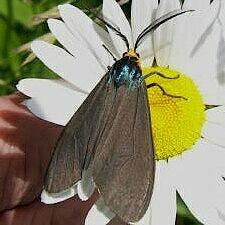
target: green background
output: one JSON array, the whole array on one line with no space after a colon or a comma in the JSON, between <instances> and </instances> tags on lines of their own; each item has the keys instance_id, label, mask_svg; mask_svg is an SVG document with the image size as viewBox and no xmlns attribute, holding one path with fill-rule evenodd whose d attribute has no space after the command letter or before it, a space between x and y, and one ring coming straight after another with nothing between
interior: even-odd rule
<instances>
[{"instance_id":1,"label":"green background","mask_svg":"<svg viewBox=\"0 0 225 225\"><path fill-rule=\"evenodd\" d=\"M36 59L24 65L23 64L27 59L28 56L32 58L30 54L29 49L18 53L18 48L22 45L44 35L49 32L46 23L35 24L35 15L46 12L61 3L66 2L62 0L0 0L0 95L5 95L11 93L16 90L15 86L20 79L28 77L51 78L56 76L53 72L47 69L40 61ZM177 225L195 225L200 224L190 213L178 195L178 201ZM83 4L85 4L89 7L95 9L102 5L102 0L82 0ZM122 7L129 18L130 6L130 2Z\"/></svg>"}]
</instances>

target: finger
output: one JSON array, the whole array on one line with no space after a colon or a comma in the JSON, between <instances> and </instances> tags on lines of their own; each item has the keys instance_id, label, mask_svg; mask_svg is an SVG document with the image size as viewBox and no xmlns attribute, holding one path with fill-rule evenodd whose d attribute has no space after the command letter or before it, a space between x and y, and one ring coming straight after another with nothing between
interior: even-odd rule
<instances>
[{"instance_id":1,"label":"finger","mask_svg":"<svg viewBox=\"0 0 225 225\"><path fill-rule=\"evenodd\" d=\"M87 213L96 200L97 196L95 193L88 201L83 202L77 197L75 197L60 203L52 205L46 205L37 200L36 200L31 204L27 206L22 206L15 208L17 209L10 210L0 213L0 224L9 225L50 225L83 225L86 217Z\"/></svg>"},{"instance_id":2,"label":"finger","mask_svg":"<svg viewBox=\"0 0 225 225\"><path fill-rule=\"evenodd\" d=\"M15 207L16 205L29 203L34 200L36 196L38 196L41 191L43 184L43 180L48 163L50 159L51 153L54 148L55 143L62 129L63 128L37 118L30 112L27 109L22 103L26 98L25 96L19 93L17 93L9 96L0 97L0 210L9 209Z\"/></svg>"}]
</instances>

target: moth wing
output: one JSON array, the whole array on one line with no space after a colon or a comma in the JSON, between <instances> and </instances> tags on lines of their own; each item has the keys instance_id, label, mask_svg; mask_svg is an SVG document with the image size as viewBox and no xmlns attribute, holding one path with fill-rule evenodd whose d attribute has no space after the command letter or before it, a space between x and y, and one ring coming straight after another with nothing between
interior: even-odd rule
<instances>
[{"instance_id":1,"label":"moth wing","mask_svg":"<svg viewBox=\"0 0 225 225\"><path fill-rule=\"evenodd\" d=\"M146 87L144 83L142 86L135 90L127 90L127 88L122 86L117 90L116 89L117 94L110 112L111 114L106 123L104 131L97 147L92 167L94 181L104 199L106 205L125 222L134 222L140 220L143 216L147 209L151 198L153 188L155 169L155 164L150 122L149 108Z\"/></svg>"},{"instance_id":2,"label":"moth wing","mask_svg":"<svg viewBox=\"0 0 225 225\"><path fill-rule=\"evenodd\" d=\"M86 99L67 124L58 140L51 160L46 174L45 180L44 189L50 193L56 193L64 190L74 185L77 181L81 179L82 175L82 170L88 167L90 161L91 161L95 147L97 139L102 128L102 119L106 116L104 115L107 111L106 103L108 94L107 76L105 75L99 83Z\"/></svg>"}]
</instances>

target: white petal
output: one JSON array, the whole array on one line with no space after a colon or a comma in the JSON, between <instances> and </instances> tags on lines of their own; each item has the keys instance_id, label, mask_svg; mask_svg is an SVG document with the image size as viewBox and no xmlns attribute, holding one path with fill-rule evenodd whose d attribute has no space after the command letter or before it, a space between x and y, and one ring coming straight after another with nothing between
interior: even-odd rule
<instances>
[{"instance_id":1,"label":"white petal","mask_svg":"<svg viewBox=\"0 0 225 225\"><path fill-rule=\"evenodd\" d=\"M210 122L206 122L203 128L202 132L202 136L207 140L217 145L225 147L225 127L221 125L214 123Z\"/></svg>"},{"instance_id":2,"label":"white petal","mask_svg":"<svg viewBox=\"0 0 225 225\"><path fill-rule=\"evenodd\" d=\"M184 15L182 15L175 18L170 21L168 21L157 29L154 33L154 49L158 65L162 66L166 66L169 65L169 58L173 47L176 43L173 42L175 32L179 32L175 29L177 21ZM175 10L180 9L181 7L179 0L161 0L158 8L156 14L156 18L160 18L159 17L164 15L169 12ZM181 35L180 32L179 35Z\"/></svg>"},{"instance_id":3,"label":"white petal","mask_svg":"<svg viewBox=\"0 0 225 225\"><path fill-rule=\"evenodd\" d=\"M225 12L224 14L225 10L225 2L220 0L220 2L219 0L221 7L220 5L220 10L219 19L222 24L222 26L224 26L225 20Z\"/></svg>"},{"instance_id":4,"label":"white petal","mask_svg":"<svg viewBox=\"0 0 225 225\"><path fill-rule=\"evenodd\" d=\"M64 97L69 97L70 94L72 98L75 95L79 95L82 99L86 98L87 94L78 89L74 86L68 83L61 79L47 79L29 78L25 78L27 79L20 80L18 84L17 85L17 89L21 92L30 97L46 97L47 95L52 96L60 95L64 95Z\"/></svg>"},{"instance_id":5,"label":"white petal","mask_svg":"<svg viewBox=\"0 0 225 225\"><path fill-rule=\"evenodd\" d=\"M93 193L94 193L95 187L92 176L91 175L90 171L82 171L82 178L80 182L78 184L78 195L80 199L84 201L88 200Z\"/></svg>"},{"instance_id":6,"label":"white petal","mask_svg":"<svg viewBox=\"0 0 225 225\"><path fill-rule=\"evenodd\" d=\"M219 61L222 57L218 55L219 48L221 36L220 28L216 20L218 15L219 7L219 1L214 1L214 4L202 11L197 11L180 16L178 21L176 25L176 31L173 42L174 42L174 47L169 59L169 63L170 67L178 70L192 77L196 82L199 86L204 96L211 102L211 93L213 91L212 84L215 89L219 88L218 80L215 79L218 73L218 66L222 65Z\"/></svg>"},{"instance_id":7,"label":"white petal","mask_svg":"<svg viewBox=\"0 0 225 225\"><path fill-rule=\"evenodd\" d=\"M138 36L147 26L151 24L151 23L155 18L155 12L158 5L158 2L155 0L151 1L147 0L133 0L132 3L131 19L132 27L133 40L135 42ZM150 35L138 48L137 50L141 56L141 59L145 66L151 66L153 61L154 55L153 50L152 39L152 35Z\"/></svg>"},{"instance_id":8,"label":"white petal","mask_svg":"<svg viewBox=\"0 0 225 225\"><path fill-rule=\"evenodd\" d=\"M50 19L47 21L48 25L48 26L51 32L57 39L72 55L77 56L78 56L79 52L77 48L78 45L78 49L80 44L81 46L81 43L78 38L75 37L62 21L55 19ZM79 42L79 45L78 44Z\"/></svg>"},{"instance_id":9,"label":"white petal","mask_svg":"<svg viewBox=\"0 0 225 225\"><path fill-rule=\"evenodd\" d=\"M188 9L200 10L204 10L205 8L209 7L210 3L210 1L206 0L185 0L183 6L183 8Z\"/></svg>"},{"instance_id":10,"label":"white petal","mask_svg":"<svg viewBox=\"0 0 225 225\"><path fill-rule=\"evenodd\" d=\"M223 32L220 36L219 41L217 46L216 44L217 50L217 55L216 68L216 74L212 74L215 75L212 77L216 78L217 82L218 82L220 87L222 87L223 90L225 90L225 32ZM221 26L220 24L219 26ZM225 24L224 25L225 27Z\"/></svg>"},{"instance_id":11,"label":"white petal","mask_svg":"<svg viewBox=\"0 0 225 225\"><path fill-rule=\"evenodd\" d=\"M88 62L76 59L71 55L61 48L47 43L42 41L34 41L31 46L33 51L42 62L52 70L64 79L72 83L83 90L89 92L92 90L100 79L99 75L91 70L88 66Z\"/></svg>"},{"instance_id":12,"label":"white petal","mask_svg":"<svg viewBox=\"0 0 225 225\"><path fill-rule=\"evenodd\" d=\"M66 125L74 113L80 106L88 95L77 91L73 89L71 89L71 85L64 85L64 83L56 80L38 79L25 79L21 80L17 86L17 89L26 95L33 98L25 102L26 106L37 116L45 120L61 125Z\"/></svg>"},{"instance_id":13,"label":"white petal","mask_svg":"<svg viewBox=\"0 0 225 225\"><path fill-rule=\"evenodd\" d=\"M112 0L104 0L103 3L103 13L104 17L106 20L107 21L118 29L119 29L121 33L127 37L131 48L133 45L133 44L131 32L131 28L127 19L119 5L116 1ZM112 30L108 28L108 30L115 46L122 57L122 55L127 49L125 44L123 40L116 34Z\"/></svg>"},{"instance_id":14,"label":"white petal","mask_svg":"<svg viewBox=\"0 0 225 225\"><path fill-rule=\"evenodd\" d=\"M98 26L95 30L101 39L102 41L105 45L110 51L116 59L120 59L121 57L121 56L117 49L114 45L110 35L109 33L102 29ZM111 55L107 52L108 56L109 57L110 57L109 64L106 64L108 65L106 66L111 65L115 62L114 61Z\"/></svg>"},{"instance_id":15,"label":"white petal","mask_svg":"<svg viewBox=\"0 0 225 225\"><path fill-rule=\"evenodd\" d=\"M158 6L158 2L155 0L151 1L147 0L133 0L132 3L131 20L132 28L132 32L134 41L136 41L137 38L140 33L152 22L154 18L154 14Z\"/></svg>"},{"instance_id":16,"label":"white petal","mask_svg":"<svg viewBox=\"0 0 225 225\"><path fill-rule=\"evenodd\" d=\"M96 58L87 47L74 36L72 34L63 22L59 20L53 19L49 19L48 22L49 29L50 29L60 43L73 55L79 59L85 62L86 61L88 65L93 72L95 74L96 74L101 77L104 75L107 70L107 68L100 65L100 64Z\"/></svg>"},{"instance_id":17,"label":"white petal","mask_svg":"<svg viewBox=\"0 0 225 225\"><path fill-rule=\"evenodd\" d=\"M58 7L62 18L74 36L78 38L83 44L89 48L98 60L100 64L101 64L105 67L106 67L112 64L112 58L106 51L102 46L104 44L98 34L100 33L104 33L105 37L107 35L105 31L91 20L86 14L77 8L69 4L65 4Z\"/></svg>"},{"instance_id":18,"label":"white petal","mask_svg":"<svg viewBox=\"0 0 225 225\"><path fill-rule=\"evenodd\" d=\"M109 210L109 209L104 203L103 199L101 198L99 198L96 203L92 206L91 210L89 211L85 221L85 225L91 225L95 224L102 225L106 225L109 221L115 217L115 214Z\"/></svg>"},{"instance_id":19,"label":"white petal","mask_svg":"<svg viewBox=\"0 0 225 225\"><path fill-rule=\"evenodd\" d=\"M216 64L214 67L216 72L210 75L215 75L212 77L217 79L216 80L218 83L220 93L215 92L214 96L215 95L217 94L217 97L221 92L222 96L224 96L225 86L225 28L224 30L225 24L225 1L221 1L219 0L217 1L213 1L213 3L212 4L216 6L218 5L219 11L218 15L218 20L215 21L218 22L217 32L219 36L218 40L215 41L217 41L217 45L215 42L214 47L216 48L217 52ZM224 104L224 99L223 102Z\"/></svg>"},{"instance_id":20,"label":"white petal","mask_svg":"<svg viewBox=\"0 0 225 225\"><path fill-rule=\"evenodd\" d=\"M218 106L220 107L211 108L213 109L208 109L206 112L207 116L207 120L208 122L223 126L224 128L225 126L225 107L223 106Z\"/></svg>"},{"instance_id":21,"label":"white petal","mask_svg":"<svg viewBox=\"0 0 225 225\"><path fill-rule=\"evenodd\" d=\"M176 215L176 191L173 184L174 180L173 173L172 174L168 163L164 161L158 161L156 164L156 174L154 187L153 194L151 201L151 219L149 225L157 225L162 224L171 225L175 225Z\"/></svg>"},{"instance_id":22,"label":"white petal","mask_svg":"<svg viewBox=\"0 0 225 225\"><path fill-rule=\"evenodd\" d=\"M139 53L140 51L141 59L141 66L146 67L152 66L154 59L154 52L150 46L150 48L145 45L147 42L146 43L147 39L143 44L140 45L140 50L139 48L137 52Z\"/></svg>"},{"instance_id":23,"label":"white petal","mask_svg":"<svg viewBox=\"0 0 225 225\"><path fill-rule=\"evenodd\" d=\"M224 54L225 42L224 37L221 32L221 26L218 22L217 19L220 9L220 5L221 1L215 1L208 8L201 12L197 11L188 17L181 18L180 23L180 33L185 33L185 41L181 36L176 36L175 43L176 41L176 46L170 59L170 66L190 76L198 85L206 103L209 104L223 104L225 100L223 97L225 93L224 71L225 53ZM181 25L185 23L185 27Z\"/></svg>"},{"instance_id":24,"label":"white petal","mask_svg":"<svg viewBox=\"0 0 225 225\"><path fill-rule=\"evenodd\" d=\"M201 84L199 79L197 82L197 79L193 79L196 83L199 88L200 92L203 97L205 104L212 105L225 105L225 98L224 100L225 89L222 88L215 78L212 77L210 78L205 77L205 81L202 81ZM211 80L211 84L210 86L210 82ZM207 88L208 86L208 90Z\"/></svg>"},{"instance_id":25,"label":"white petal","mask_svg":"<svg viewBox=\"0 0 225 225\"><path fill-rule=\"evenodd\" d=\"M221 36L220 31L218 24L213 25L212 33L207 36L208 37L204 36L205 40L201 40L201 44L195 47L190 45L190 49L187 58L184 55L183 59L186 60L186 64L182 66L184 72L190 76L198 85L203 95L207 102L211 102L215 99L216 102L221 102L223 97L220 94L224 95L225 85L224 87L224 82L221 82L221 78L224 76L221 73L220 68L224 62L222 60L225 55L225 52L218 56L218 52L220 48L220 40ZM192 38L196 40L194 37L194 35ZM192 53L190 51L192 47ZM194 40L191 41L194 43Z\"/></svg>"},{"instance_id":26,"label":"white petal","mask_svg":"<svg viewBox=\"0 0 225 225\"><path fill-rule=\"evenodd\" d=\"M200 144L195 147L195 151L197 151L200 153L195 153L197 156L197 154L200 156L195 158L197 158L196 163L207 164L210 171L215 171L215 175L221 178L222 176L225 177L225 148L214 144L204 139L203 139Z\"/></svg>"},{"instance_id":27,"label":"white petal","mask_svg":"<svg viewBox=\"0 0 225 225\"><path fill-rule=\"evenodd\" d=\"M179 193L189 208L196 218L200 220L203 224L208 225L217 224L222 225L225 221L222 217L222 213L224 213L225 206L225 202L223 197L225 193L225 186L223 178L216 172L215 168L218 162L213 160L213 155L216 154L216 146L210 145L204 141L199 141L192 151L188 151L184 153L179 157L175 160L173 160L173 172L176 177L175 182L176 187ZM211 154L207 154L211 151Z\"/></svg>"},{"instance_id":28,"label":"white petal","mask_svg":"<svg viewBox=\"0 0 225 225\"><path fill-rule=\"evenodd\" d=\"M70 198L77 194L77 184L76 184L70 188L65 190L61 192L55 193L48 193L47 191L43 190L41 194L41 202L42 202L46 204L54 204L60 202L61 202Z\"/></svg>"},{"instance_id":29,"label":"white petal","mask_svg":"<svg viewBox=\"0 0 225 225\"><path fill-rule=\"evenodd\" d=\"M199 92L203 98L204 103L208 105L223 105L225 104L225 100L224 96L225 92L225 87L223 87L224 84L219 82L219 81L214 75L214 73L211 74L211 76L207 76L206 72L205 74L204 71L205 70L204 68L200 68L201 66L200 64L199 67L196 71L199 71L196 73L194 72L190 74L191 73L186 73L186 75L189 75L195 83L197 86L199 90Z\"/></svg>"},{"instance_id":30,"label":"white petal","mask_svg":"<svg viewBox=\"0 0 225 225\"><path fill-rule=\"evenodd\" d=\"M48 98L47 100L43 98L33 98L28 100L27 101L26 99L25 104L30 111L38 117L44 120L60 125L65 126L68 122L77 109L76 106L72 106L64 103L58 104L58 101L54 103L52 102L56 100L56 98L52 99Z\"/></svg>"},{"instance_id":31,"label":"white petal","mask_svg":"<svg viewBox=\"0 0 225 225\"><path fill-rule=\"evenodd\" d=\"M178 156L170 161L171 168L172 168L176 171L173 176L182 176L183 170L185 170L191 166L189 165L193 165L193 170L191 169L190 168L190 173L195 171L195 170L200 171L198 170L205 171L206 171L206 174L202 177L206 179L207 179L207 171L212 171L210 172L213 176L220 178L221 178L222 175L225 176L225 162L224 164L225 156L225 148L214 144L210 142L203 138L204 139L201 139L193 146L191 150L185 151L182 155ZM175 182L180 182L179 179L176 179ZM204 166L200 166L200 165L204 165ZM207 166L206 168L205 166L206 164Z\"/></svg>"}]
</instances>

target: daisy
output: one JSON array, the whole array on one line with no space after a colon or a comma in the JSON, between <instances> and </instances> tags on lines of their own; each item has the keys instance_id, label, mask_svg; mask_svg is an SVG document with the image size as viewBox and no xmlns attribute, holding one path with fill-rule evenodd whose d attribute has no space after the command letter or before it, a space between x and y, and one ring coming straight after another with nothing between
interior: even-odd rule
<instances>
[{"instance_id":1,"label":"daisy","mask_svg":"<svg viewBox=\"0 0 225 225\"><path fill-rule=\"evenodd\" d=\"M225 137L224 78L223 58L225 53L221 50L225 35L220 18L224 13L221 0L214 0L211 6L207 0L186 0L182 8L195 9L194 13L178 17L162 25L151 37L147 38L137 50L141 57L142 68L144 73L157 72L173 77L179 75L179 79L173 80L164 79L157 76L152 76L145 80L147 84L156 82L162 86L168 94L186 97L187 101L163 95L157 87L148 90L150 103L156 162L156 174L153 194L151 202L145 215L137 225L170 225L175 224L176 214L176 192L178 192L190 210L199 221L207 225L220 225L225 224ZM19 82L17 89L32 98L26 101L27 107L40 118L65 126L68 121L100 79L107 71L107 67L113 64L113 60L110 54L102 47L104 43L116 57L120 58L127 49L123 41L110 30L106 31L97 25L79 9L67 4L58 7L63 21L52 19L48 20L48 24L51 31L66 50L39 40L32 43L32 49L39 59L62 78L58 80L32 79L26 79ZM131 46L140 32L156 18L181 7L179 0L161 0L159 6L156 0L132 0L131 27L120 7L114 0L103 0L103 15L127 37ZM63 200L74 195L78 192L79 198L87 200L94 191L94 184L88 171L83 180L73 187L54 196L44 192L41 199L45 202L52 203ZM92 208L87 216L86 224L106 224L115 216L103 202L101 197Z\"/></svg>"}]
</instances>

